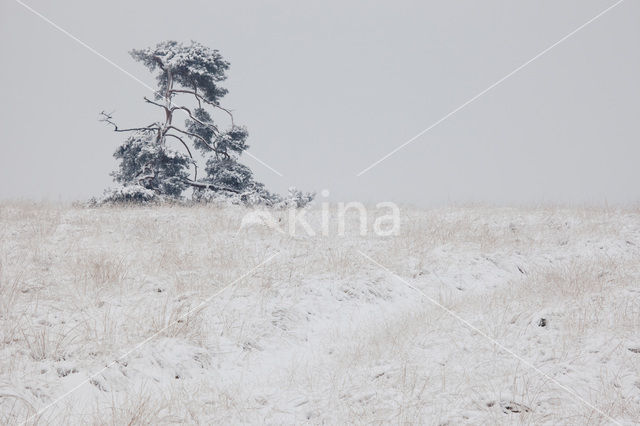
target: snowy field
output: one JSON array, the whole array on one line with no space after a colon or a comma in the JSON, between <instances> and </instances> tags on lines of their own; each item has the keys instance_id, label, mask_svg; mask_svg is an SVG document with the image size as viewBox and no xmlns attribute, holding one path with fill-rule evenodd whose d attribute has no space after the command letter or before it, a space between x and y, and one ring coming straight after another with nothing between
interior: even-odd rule
<instances>
[{"instance_id":1,"label":"snowy field","mask_svg":"<svg viewBox=\"0 0 640 426\"><path fill-rule=\"evenodd\" d=\"M533 424L633 424L640 421L640 209L494 209L477 207L428 210L402 209L399 236L360 236L356 214L348 216L347 235L289 235L257 224L238 231L245 210L238 208L186 207L89 209L52 205L9 203L0 205L0 424L170 424L308 423ZM317 224L321 212L312 209L307 215Z\"/></svg>"}]
</instances>

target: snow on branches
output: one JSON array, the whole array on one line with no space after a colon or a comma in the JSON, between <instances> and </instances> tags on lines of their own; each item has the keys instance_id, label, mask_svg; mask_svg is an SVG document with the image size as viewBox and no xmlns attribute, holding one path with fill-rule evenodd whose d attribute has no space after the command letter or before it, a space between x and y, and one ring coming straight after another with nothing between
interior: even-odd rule
<instances>
[{"instance_id":1,"label":"snow on branches","mask_svg":"<svg viewBox=\"0 0 640 426\"><path fill-rule=\"evenodd\" d=\"M313 194L296 193L284 198L270 192L260 183L255 181L251 170L239 162L239 157L247 148L248 131L234 123L232 113L220 105L220 99L228 93L220 84L227 78L226 73L230 64L215 50L193 41L188 44L168 41L149 48L130 51L131 56L157 75L158 88L152 99L145 97L145 102L161 110L161 119L145 126L120 128L109 113L101 112L100 120L113 127L113 131L131 133L113 155L119 162L118 169L111 174L120 187L106 191L103 201L108 202L143 202L163 200L182 200L184 191L191 188L193 201L205 201L226 197L239 203L275 205L292 204L302 207L312 200ZM221 112L229 124L224 129L214 116L216 112ZM204 163L204 175L198 175L199 163ZM177 124L181 118L185 125Z\"/></svg>"}]
</instances>

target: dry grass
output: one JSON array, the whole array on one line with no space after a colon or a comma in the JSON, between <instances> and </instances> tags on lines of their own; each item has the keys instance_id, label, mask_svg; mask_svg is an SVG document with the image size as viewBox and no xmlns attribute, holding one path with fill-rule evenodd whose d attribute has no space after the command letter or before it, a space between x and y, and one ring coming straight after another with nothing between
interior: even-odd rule
<instances>
[{"instance_id":1,"label":"dry grass","mask_svg":"<svg viewBox=\"0 0 640 426\"><path fill-rule=\"evenodd\" d=\"M397 282L357 253L360 249L551 376L571 388L608 415L625 422L640 419L640 355L629 350L640 346L640 291L640 211L584 208L492 209L477 207L430 210L402 209L401 233L395 237L360 236L356 214L348 214L347 236L292 236L256 228L237 233L245 209L205 207L115 208L94 209L25 203L0 204L0 423L81 424L233 423L238 422L386 423L607 424L610 420L577 401L550 380L532 371L428 302L428 298ZM152 335L148 346L126 356L65 401L33 418L34 414L61 393ZM191 310L275 252L281 254L196 311ZM320 223L320 212L310 211L310 222ZM274 214L286 221L286 213Z\"/></svg>"}]
</instances>

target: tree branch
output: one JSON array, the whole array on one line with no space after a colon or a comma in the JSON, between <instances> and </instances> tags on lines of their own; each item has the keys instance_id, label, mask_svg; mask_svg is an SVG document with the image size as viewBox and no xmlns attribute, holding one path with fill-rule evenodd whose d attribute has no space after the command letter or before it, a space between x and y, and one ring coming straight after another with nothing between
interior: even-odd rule
<instances>
[{"instance_id":1,"label":"tree branch","mask_svg":"<svg viewBox=\"0 0 640 426\"><path fill-rule=\"evenodd\" d=\"M169 133L165 133L165 136L169 136L174 138L180 141L187 151L191 159L194 166L195 171L194 172L194 180L197 180L198 167L196 162L194 160L191 152L188 146L183 139L176 135Z\"/></svg>"},{"instance_id":2,"label":"tree branch","mask_svg":"<svg viewBox=\"0 0 640 426\"><path fill-rule=\"evenodd\" d=\"M201 102L199 98L196 96L196 99L198 103L199 108L202 108ZM194 92L197 95L197 83L193 82L194 87Z\"/></svg>"},{"instance_id":3,"label":"tree branch","mask_svg":"<svg viewBox=\"0 0 640 426\"><path fill-rule=\"evenodd\" d=\"M186 111L190 118L197 123L212 130L216 136L220 136L220 132L219 129L215 125L203 122L195 117L193 115L189 109L187 107L183 106L174 106L171 110L172 112L176 110L182 110Z\"/></svg>"},{"instance_id":4,"label":"tree branch","mask_svg":"<svg viewBox=\"0 0 640 426\"><path fill-rule=\"evenodd\" d=\"M150 100L149 100L145 95L144 100L149 103L157 106L164 109L166 111L164 112L169 112L169 109L165 106L158 103Z\"/></svg>"},{"instance_id":5,"label":"tree branch","mask_svg":"<svg viewBox=\"0 0 640 426\"><path fill-rule=\"evenodd\" d=\"M138 183L139 183L144 180L148 179L152 179L156 178L156 174L149 163L146 163L143 167L142 171L141 171L135 176ZM146 174L142 175L144 174L142 173L148 173Z\"/></svg>"},{"instance_id":6,"label":"tree branch","mask_svg":"<svg viewBox=\"0 0 640 426\"><path fill-rule=\"evenodd\" d=\"M212 150L216 152L219 152L215 147L211 145L201 136L194 133L183 130L178 128L174 126L169 126L168 125L167 130L173 129L181 133L194 137L198 139L208 147Z\"/></svg>"},{"instance_id":7,"label":"tree branch","mask_svg":"<svg viewBox=\"0 0 640 426\"><path fill-rule=\"evenodd\" d=\"M232 126L234 126L234 121L232 113L228 109L224 108L217 104L208 100L201 95L194 91L183 89L171 89L168 93L181 93L190 94L196 97L199 102L200 100L213 107L221 110L228 114L230 118Z\"/></svg>"},{"instance_id":8,"label":"tree branch","mask_svg":"<svg viewBox=\"0 0 640 426\"><path fill-rule=\"evenodd\" d=\"M112 115L102 111L99 115L99 121L104 122L114 127L114 131L117 132L145 131L155 131L160 129L157 123L152 123L145 127L131 128L123 129L119 129L116 123L112 119Z\"/></svg>"},{"instance_id":9,"label":"tree branch","mask_svg":"<svg viewBox=\"0 0 640 426\"><path fill-rule=\"evenodd\" d=\"M194 187L202 189L210 189L215 190L217 191L222 190L235 193L240 195L240 191L230 188L223 186L222 186L206 183L197 182L187 179L184 182Z\"/></svg>"},{"instance_id":10,"label":"tree branch","mask_svg":"<svg viewBox=\"0 0 640 426\"><path fill-rule=\"evenodd\" d=\"M137 177L138 182L148 179L152 179L156 177L154 174L149 174L151 175L145 175L138 178Z\"/></svg>"}]
</instances>

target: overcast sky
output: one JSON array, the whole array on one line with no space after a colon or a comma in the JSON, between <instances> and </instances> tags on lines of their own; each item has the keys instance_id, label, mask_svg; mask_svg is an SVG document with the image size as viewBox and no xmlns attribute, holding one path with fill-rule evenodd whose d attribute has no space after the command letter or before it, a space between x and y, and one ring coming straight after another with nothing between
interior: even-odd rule
<instances>
[{"instance_id":1,"label":"overcast sky","mask_svg":"<svg viewBox=\"0 0 640 426\"><path fill-rule=\"evenodd\" d=\"M248 157L245 161L270 188L280 192L293 185L305 190L330 189L333 199L373 201L386 200L424 205L473 202L497 204L530 203L640 203L640 1L627 0L360 177L355 175L610 6L615 0L443 1L178 1L62 1L24 0L27 4L151 86L155 81L145 68L128 57L128 51L171 39L182 41L195 40L219 50L231 63L224 104L235 111L236 121L249 127L251 152L283 174L282 178ZM96 121L100 110L113 111L122 126L146 125L158 112L142 100L149 90L12 0L1 0L0 5L0 79L2 90L0 138L0 198L75 200L101 194L111 181L109 174L116 164L111 154L123 137Z\"/></svg>"}]
</instances>

